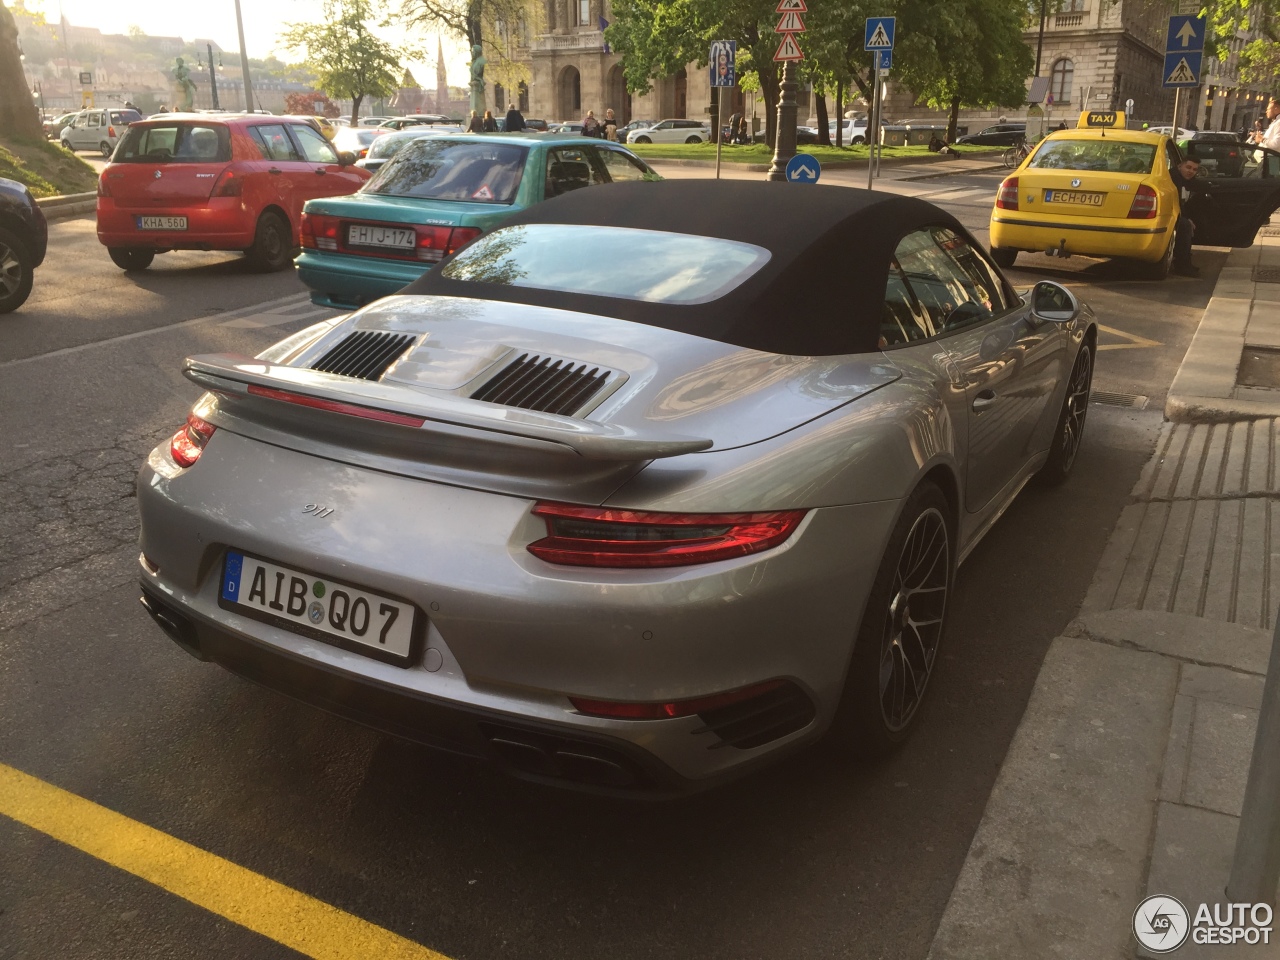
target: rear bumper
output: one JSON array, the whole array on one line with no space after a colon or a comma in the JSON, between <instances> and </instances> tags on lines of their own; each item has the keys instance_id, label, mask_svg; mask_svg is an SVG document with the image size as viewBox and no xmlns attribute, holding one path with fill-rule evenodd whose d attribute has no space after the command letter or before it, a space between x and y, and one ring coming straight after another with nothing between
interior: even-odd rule
<instances>
[{"instance_id":1,"label":"rear bumper","mask_svg":"<svg viewBox=\"0 0 1280 960\"><path fill-rule=\"evenodd\" d=\"M1065 242L1066 252L1101 257L1123 257L1152 262L1158 261L1164 254L1169 242L1172 224L1169 220L1139 220L1058 216L1050 217L1024 211L999 210L992 214L990 225L990 243L992 247L1017 250L1040 251L1058 247Z\"/></svg>"},{"instance_id":2,"label":"rear bumper","mask_svg":"<svg viewBox=\"0 0 1280 960\"><path fill-rule=\"evenodd\" d=\"M312 291L312 301L318 304L343 309L365 305L383 297L398 293L403 287L419 278L434 265L318 251L306 249L295 260L299 277Z\"/></svg>"},{"instance_id":3,"label":"rear bumper","mask_svg":"<svg viewBox=\"0 0 1280 960\"><path fill-rule=\"evenodd\" d=\"M102 245L110 247L138 246L160 249L243 250L252 245L257 221L256 213L242 204L240 198L232 197L211 198L201 206L143 207L121 206L112 197L99 197L97 208L97 234ZM187 218L188 229L183 231L141 230L136 219L141 216L178 216Z\"/></svg>"}]
</instances>

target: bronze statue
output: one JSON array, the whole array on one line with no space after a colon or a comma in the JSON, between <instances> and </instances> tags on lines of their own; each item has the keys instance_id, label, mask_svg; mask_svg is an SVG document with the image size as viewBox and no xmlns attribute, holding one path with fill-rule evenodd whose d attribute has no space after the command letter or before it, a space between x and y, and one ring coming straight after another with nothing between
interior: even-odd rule
<instances>
[{"instance_id":1,"label":"bronze statue","mask_svg":"<svg viewBox=\"0 0 1280 960\"><path fill-rule=\"evenodd\" d=\"M188 112L193 109L196 90L194 82L190 79L189 70L185 66L183 58L178 56L173 74L178 90L174 108L176 112Z\"/></svg>"},{"instance_id":2,"label":"bronze statue","mask_svg":"<svg viewBox=\"0 0 1280 960\"><path fill-rule=\"evenodd\" d=\"M470 64L471 75L470 88L470 110L478 112L485 110L484 69L487 61L483 54L481 45L477 43L472 48L473 58ZM438 111L441 106L437 105Z\"/></svg>"}]
</instances>

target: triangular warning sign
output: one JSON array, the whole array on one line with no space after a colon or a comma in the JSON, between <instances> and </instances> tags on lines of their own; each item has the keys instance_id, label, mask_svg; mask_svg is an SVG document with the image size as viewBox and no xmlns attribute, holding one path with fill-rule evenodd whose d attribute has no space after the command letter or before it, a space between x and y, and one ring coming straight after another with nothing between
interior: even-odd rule
<instances>
[{"instance_id":1,"label":"triangular warning sign","mask_svg":"<svg viewBox=\"0 0 1280 960\"><path fill-rule=\"evenodd\" d=\"M788 33L783 36L783 40L773 57L773 61L788 61L803 60L804 56L797 43L794 34Z\"/></svg>"},{"instance_id":2,"label":"triangular warning sign","mask_svg":"<svg viewBox=\"0 0 1280 960\"><path fill-rule=\"evenodd\" d=\"M892 49L892 44L884 28L884 23L878 23L870 39L865 45L867 49Z\"/></svg>"},{"instance_id":3,"label":"triangular warning sign","mask_svg":"<svg viewBox=\"0 0 1280 960\"><path fill-rule=\"evenodd\" d=\"M480 187L476 192L472 194L472 199L483 200L490 200L494 199L494 195L486 183Z\"/></svg>"},{"instance_id":4,"label":"triangular warning sign","mask_svg":"<svg viewBox=\"0 0 1280 960\"><path fill-rule=\"evenodd\" d=\"M804 0L780 0L775 11L781 13L794 12L800 13L807 12L807 6Z\"/></svg>"},{"instance_id":5,"label":"triangular warning sign","mask_svg":"<svg viewBox=\"0 0 1280 960\"><path fill-rule=\"evenodd\" d=\"M801 33L806 31L802 18L798 12L788 11L783 14L775 28L775 33Z\"/></svg>"},{"instance_id":6,"label":"triangular warning sign","mask_svg":"<svg viewBox=\"0 0 1280 960\"><path fill-rule=\"evenodd\" d=\"M1179 61L1177 65L1166 79L1165 83L1198 83L1198 77L1188 64L1187 59L1184 57L1179 59Z\"/></svg>"}]
</instances>

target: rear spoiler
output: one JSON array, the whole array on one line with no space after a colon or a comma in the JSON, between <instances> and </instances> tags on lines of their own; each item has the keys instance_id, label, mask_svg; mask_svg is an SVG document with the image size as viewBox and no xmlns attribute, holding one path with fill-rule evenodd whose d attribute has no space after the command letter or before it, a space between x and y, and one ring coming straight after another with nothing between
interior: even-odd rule
<instances>
[{"instance_id":1,"label":"rear spoiler","mask_svg":"<svg viewBox=\"0 0 1280 960\"><path fill-rule=\"evenodd\" d=\"M427 431L454 432L459 428L485 432L489 440L540 441L589 460L628 462L673 457L709 449L713 440L656 433L640 433L628 428L532 411L396 385L360 380L259 360L236 354L212 354L189 357L184 361L183 375L208 391L243 399L254 395L268 401L289 402Z\"/></svg>"}]
</instances>

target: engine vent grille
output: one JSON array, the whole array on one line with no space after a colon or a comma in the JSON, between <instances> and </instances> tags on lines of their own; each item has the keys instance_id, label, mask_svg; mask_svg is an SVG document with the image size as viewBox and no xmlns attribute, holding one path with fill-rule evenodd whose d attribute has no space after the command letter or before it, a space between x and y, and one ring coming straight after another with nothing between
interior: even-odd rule
<instances>
[{"instance_id":1,"label":"engine vent grille","mask_svg":"<svg viewBox=\"0 0 1280 960\"><path fill-rule=\"evenodd\" d=\"M398 334L380 331L358 331L350 334L323 355L311 368L318 371L368 380L378 380L415 340L416 336L412 334Z\"/></svg>"},{"instance_id":2,"label":"engine vent grille","mask_svg":"<svg viewBox=\"0 0 1280 960\"><path fill-rule=\"evenodd\" d=\"M612 371L606 368L524 352L472 394L472 399L554 414L573 415L592 399L607 382Z\"/></svg>"},{"instance_id":3,"label":"engine vent grille","mask_svg":"<svg viewBox=\"0 0 1280 960\"><path fill-rule=\"evenodd\" d=\"M784 682L774 689L748 700L701 712L697 715L706 725L693 733L714 732L721 739L714 747L732 747L744 749L760 746L803 728L813 721L816 714L813 702L800 688L789 682Z\"/></svg>"}]
</instances>

